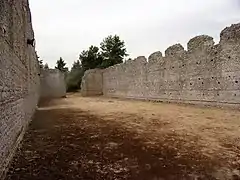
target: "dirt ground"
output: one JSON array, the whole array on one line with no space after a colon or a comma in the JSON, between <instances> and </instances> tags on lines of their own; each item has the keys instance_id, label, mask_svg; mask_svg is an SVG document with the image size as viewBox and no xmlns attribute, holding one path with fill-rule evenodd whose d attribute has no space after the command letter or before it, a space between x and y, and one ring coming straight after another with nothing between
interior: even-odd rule
<instances>
[{"instance_id":1,"label":"dirt ground","mask_svg":"<svg viewBox=\"0 0 240 180\"><path fill-rule=\"evenodd\" d=\"M102 98L104 97L86 98L76 94L70 94L66 98L43 102L39 108L24 138L21 150L18 151L7 176L7 180L69 180L73 179L92 180L119 180L123 179L138 180L185 180L240 179L240 112L236 110L214 108L172 104Z\"/></svg>"}]
</instances>

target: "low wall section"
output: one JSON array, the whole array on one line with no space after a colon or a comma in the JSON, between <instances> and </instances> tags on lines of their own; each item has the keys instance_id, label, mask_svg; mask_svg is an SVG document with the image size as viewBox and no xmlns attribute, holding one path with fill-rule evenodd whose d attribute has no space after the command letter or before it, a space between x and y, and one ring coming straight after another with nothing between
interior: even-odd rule
<instances>
[{"instance_id":1,"label":"low wall section","mask_svg":"<svg viewBox=\"0 0 240 180\"><path fill-rule=\"evenodd\" d=\"M94 70L90 70L86 71L82 79L81 88L81 94L84 96L92 96L103 95L103 70L99 69L92 69Z\"/></svg>"},{"instance_id":2,"label":"low wall section","mask_svg":"<svg viewBox=\"0 0 240 180\"><path fill-rule=\"evenodd\" d=\"M43 98L52 98L65 97L66 95L66 85L64 75L65 74L56 69L45 69L41 70L41 90L40 97Z\"/></svg>"}]
</instances>

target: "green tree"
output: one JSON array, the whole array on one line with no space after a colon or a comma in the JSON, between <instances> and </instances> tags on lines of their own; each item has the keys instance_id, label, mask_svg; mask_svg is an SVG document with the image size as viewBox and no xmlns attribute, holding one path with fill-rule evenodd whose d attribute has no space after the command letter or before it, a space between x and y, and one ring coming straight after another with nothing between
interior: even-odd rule
<instances>
[{"instance_id":1,"label":"green tree","mask_svg":"<svg viewBox=\"0 0 240 180\"><path fill-rule=\"evenodd\" d=\"M73 70L77 70L82 69L82 64L81 66L80 60L77 60L76 62L75 60L72 66L71 71Z\"/></svg>"},{"instance_id":2,"label":"green tree","mask_svg":"<svg viewBox=\"0 0 240 180\"><path fill-rule=\"evenodd\" d=\"M68 68L64 66L66 66L66 64L62 58L61 56L60 59L56 62L57 66L55 66L55 69L58 69L63 72L67 72L68 70Z\"/></svg>"},{"instance_id":3,"label":"green tree","mask_svg":"<svg viewBox=\"0 0 240 180\"><path fill-rule=\"evenodd\" d=\"M67 89L68 92L72 92L76 91L81 88L80 87L83 75L84 75L84 71L81 64L79 60L77 61L75 61L72 66L71 70L68 74L66 79Z\"/></svg>"},{"instance_id":4,"label":"green tree","mask_svg":"<svg viewBox=\"0 0 240 180\"><path fill-rule=\"evenodd\" d=\"M49 69L49 67L47 63L46 62L43 68L45 69Z\"/></svg>"},{"instance_id":5,"label":"green tree","mask_svg":"<svg viewBox=\"0 0 240 180\"><path fill-rule=\"evenodd\" d=\"M82 67L84 71L88 70L89 69L100 68L103 61L103 59L100 52L99 53L99 48L95 46L90 46L88 50L84 51L82 51L81 55L80 53L79 59L81 62Z\"/></svg>"},{"instance_id":6,"label":"green tree","mask_svg":"<svg viewBox=\"0 0 240 180\"><path fill-rule=\"evenodd\" d=\"M124 41L120 40L120 37L116 35L112 36L111 35L109 36L103 40L103 41L100 45L101 50L102 52L101 54L103 58L103 61L101 65L102 68L106 68L110 66L112 66L116 64L122 63L125 56L126 57L127 55Z\"/></svg>"}]
</instances>

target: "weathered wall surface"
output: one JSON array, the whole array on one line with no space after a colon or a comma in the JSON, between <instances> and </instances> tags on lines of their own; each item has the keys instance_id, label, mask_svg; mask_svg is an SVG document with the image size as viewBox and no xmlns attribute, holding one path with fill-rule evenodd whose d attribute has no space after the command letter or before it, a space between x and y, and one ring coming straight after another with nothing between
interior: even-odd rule
<instances>
[{"instance_id":1,"label":"weathered wall surface","mask_svg":"<svg viewBox=\"0 0 240 180\"><path fill-rule=\"evenodd\" d=\"M49 69L47 70L41 70L41 90L40 97L43 98L52 98L65 97L66 95L66 86L65 82L64 75L63 73L56 69Z\"/></svg>"},{"instance_id":2,"label":"weathered wall surface","mask_svg":"<svg viewBox=\"0 0 240 180\"><path fill-rule=\"evenodd\" d=\"M33 39L34 35L31 22L31 18L29 6L27 0L0 0L0 180L4 173L5 169L22 137L27 126L35 110L38 101L39 75L38 77L39 71L35 48L27 44L27 39Z\"/></svg>"},{"instance_id":3,"label":"weathered wall surface","mask_svg":"<svg viewBox=\"0 0 240 180\"><path fill-rule=\"evenodd\" d=\"M102 92L103 86L103 70L99 69L93 69L95 70L90 70L86 71L83 78L82 77L81 90L81 94L84 96L92 96L103 95L103 90Z\"/></svg>"},{"instance_id":4,"label":"weathered wall surface","mask_svg":"<svg viewBox=\"0 0 240 180\"><path fill-rule=\"evenodd\" d=\"M188 42L188 48L187 52L179 43L168 48L165 52L165 56L162 56L162 52L156 52L151 55L148 60L144 57L139 57L132 61L128 61L125 63L113 66L103 71L103 94L112 97L118 97L144 99L152 99L179 102L203 103L212 104L224 103L233 104L240 104L240 24L236 24L221 31L221 39L219 44L215 45L212 37L206 36L205 35L196 37L192 39ZM91 83L95 82L87 82Z\"/></svg>"}]
</instances>

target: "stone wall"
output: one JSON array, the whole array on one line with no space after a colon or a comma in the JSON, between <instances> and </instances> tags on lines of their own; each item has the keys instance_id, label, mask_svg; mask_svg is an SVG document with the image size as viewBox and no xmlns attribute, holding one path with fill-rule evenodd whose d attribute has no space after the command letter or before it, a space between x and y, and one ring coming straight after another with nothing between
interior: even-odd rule
<instances>
[{"instance_id":1,"label":"stone wall","mask_svg":"<svg viewBox=\"0 0 240 180\"><path fill-rule=\"evenodd\" d=\"M63 73L56 69L49 69L45 70L41 70L41 90L40 97L43 98L52 98L65 97L66 95L66 87L64 75Z\"/></svg>"},{"instance_id":2,"label":"stone wall","mask_svg":"<svg viewBox=\"0 0 240 180\"><path fill-rule=\"evenodd\" d=\"M34 112L38 101L39 77L39 68L34 47L27 44L27 39L33 39L34 35L32 27L29 5L27 0L0 0L0 179L2 178L9 162L24 133L27 126Z\"/></svg>"},{"instance_id":3,"label":"stone wall","mask_svg":"<svg viewBox=\"0 0 240 180\"><path fill-rule=\"evenodd\" d=\"M166 101L200 103L213 104L213 105L225 103L226 104L240 104L240 24L236 24L226 28L221 32L219 44L214 45L213 38L205 35L196 37L190 40L187 45L188 50L184 50L183 46L179 44L174 45L168 48L165 52L165 56L162 56L162 52L156 52L151 55L148 60L144 57L139 57L132 61L128 61L124 63L110 67L103 71L103 90L104 96L142 99L150 99ZM88 82L89 85L96 82Z\"/></svg>"},{"instance_id":4,"label":"stone wall","mask_svg":"<svg viewBox=\"0 0 240 180\"><path fill-rule=\"evenodd\" d=\"M94 70L89 70L85 72L83 79L82 77L81 90L81 94L84 96L93 96L102 95L103 93L102 88L103 90L103 78L102 73L104 72L100 69L92 69Z\"/></svg>"}]
</instances>

